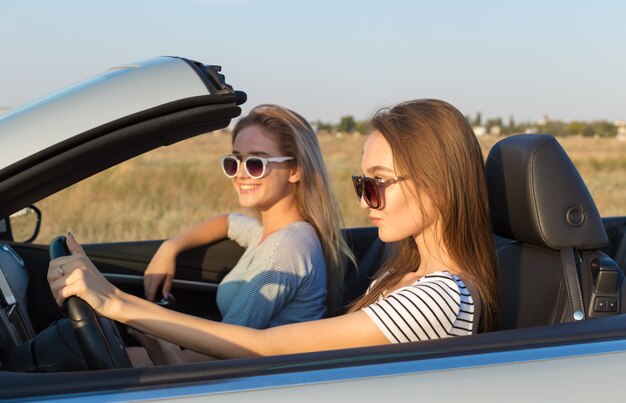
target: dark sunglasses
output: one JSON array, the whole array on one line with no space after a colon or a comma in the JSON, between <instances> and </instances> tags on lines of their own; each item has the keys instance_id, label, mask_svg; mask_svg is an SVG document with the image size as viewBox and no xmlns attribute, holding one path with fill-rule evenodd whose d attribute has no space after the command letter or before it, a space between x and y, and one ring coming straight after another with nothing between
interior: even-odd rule
<instances>
[{"instance_id":1,"label":"dark sunglasses","mask_svg":"<svg viewBox=\"0 0 626 403\"><path fill-rule=\"evenodd\" d=\"M275 162L279 163L294 159L294 157L263 157L252 155L228 155L220 158L221 166L224 173L227 177L232 178L236 176L239 171L241 161L248 176L254 179L260 179L266 175L266 167L269 162Z\"/></svg>"},{"instance_id":2,"label":"dark sunglasses","mask_svg":"<svg viewBox=\"0 0 626 403\"><path fill-rule=\"evenodd\" d=\"M382 205L382 193L385 187L399 182L408 179L408 176L397 176L389 179L368 177L364 176L352 176L352 179L356 194L359 200L363 198L368 206L373 209L379 209Z\"/></svg>"}]
</instances>

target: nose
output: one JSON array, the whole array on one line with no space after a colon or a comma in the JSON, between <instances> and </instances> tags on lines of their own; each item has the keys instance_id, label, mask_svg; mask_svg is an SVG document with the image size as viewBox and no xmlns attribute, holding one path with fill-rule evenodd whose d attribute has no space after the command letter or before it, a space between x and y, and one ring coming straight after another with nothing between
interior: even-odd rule
<instances>
[{"instance_id":1,"label":"nose","mask_svg":"<svg viewBox=\"0 0 626 403\"><path fill-rule=\"evenodd\" d=\"M366 202L363 196L362 195L359 199L359 206L363 209L367 210L371 208L370 207Z\"/></svg>"},{"instance_id":2,"label":"nose","mask_svg":"<svg viewBox=\"0 0 626 403\"><path fill-rule=\"evenodd\" d=\"M243 162L240 162L238 170L236 176L237 179L245 179L249 178L249 176L245 168L245 162L241 161Z\"/></svg>"}]
</instances>

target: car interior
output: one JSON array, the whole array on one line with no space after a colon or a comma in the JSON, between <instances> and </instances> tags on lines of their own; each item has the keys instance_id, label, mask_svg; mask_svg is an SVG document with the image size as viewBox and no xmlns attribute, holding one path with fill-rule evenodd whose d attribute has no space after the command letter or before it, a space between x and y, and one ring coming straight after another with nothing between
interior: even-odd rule
<instances>
[{"instance_id":1,"label":"car interior","mask_svg":"<svg viewBox=\"0 0 626 403\"><path fill-rule=\"evenodd\" d=\"M0 231L3 235L0 251L0 363L3 374L2 396L13 396L17 391L16 380L29 373L33 394L71 384L79 388L146 386L165 381L173 383L285 371L327 368L333 365L359 365L396 360L413 360L568 342L626 337L623 264L626 247L626 217L601 218L586 186L566 153L552 135L534 135L510 136L497 143L487 157L486 168L495 239L500 267L503 303L502 330L487 334L371 348L192 364L171 368L128 369L129 363L124 358L124 346L135 344L122 327L79 307L57 308L47 285L46 274L50 256L58 256L60 246L13 242L9 217L0 222ZM236 263L244 250L232 241L225 240L182 253L177 260L177 275L172 292L176 299L158 302L169 308L207 318L220 320L214 300L217 284ZM143 296L142 273L161 241L144 241L85 245L86 252L108 279L126 292ZM349 270L344 282L345 300L348 304L362 294L394 246L380 242L374 227L344 229L344 236L355 253L357 265ZM96 381L88 369L112 369L117 370ZM96 322L94 330L84 330L84 321Z\"/></svg>"}]
</instances>

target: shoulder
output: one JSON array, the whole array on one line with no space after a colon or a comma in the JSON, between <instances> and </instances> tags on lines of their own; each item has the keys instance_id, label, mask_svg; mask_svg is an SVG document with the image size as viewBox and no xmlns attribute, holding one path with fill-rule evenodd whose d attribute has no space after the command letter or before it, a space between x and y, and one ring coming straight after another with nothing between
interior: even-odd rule
<instances>
[{"instance_id":1,"label":"shoulder","mask_svg":"<svg viewBox=\"0 0 626 403\"><path fill-rule=\"evenodd\" d=\"M467 304L474 304L470 292L461 278L446 271L440 271L426 275L410 286L396 290L400 293L406 292L424 296L439 308L450 313L458 314L462 305Z\"/></svg>"},{"instance_id":2,"label":"shoulder","mask_svg":"<svg viewBox=\"0 0 626 403\"><path fill-rule=\"evenodd\" d=\"M465 307L471 303L471 297L460 277L442 271L433 273L423 277L411 285L399 289L391 293L381 300L363 309L379 327L391 342L397 342L421 340L450 336L456 325L458 317L464 314Z\"/></svg>"},{"instance_id":3,"label":"shoulder","mask_svg":"<svg viewBox=\"0 0 626 403\"><path fill-rule=\"evenodd\" d=\"M307 222L295 222L286 226L272 235L268 240L269 242L282 248L288 248L292 250L314 250L321 249L321 243L313 226Z\"/></svg>"},{"instance_id":4,"label":"shoulder","mask_svg":"<svg viewBox=\"0 0 626 403\"><path fill-rule=\"evenodd\" d=\"M247 247L251 246L260 239L262 232L262 225L258 220L251 217L240 214L228 214L228 225L227 236L242 246Z\"/></svg>"},{"instance_id":5,"label":"shoulder","mask_svg":"<svg viewBox=\"0 0 626 403\"><path fill-rule=\"evenodd\" d=\"M389 294L387 297L401 301L405 301L409 300L413 301L417 300L421 303L443 309L450 308L454 312L461 303L462 295L468 293L461 279L445 271L440 271L429 274L421 278L411 285L400 288Z\"/></svg>"},{"instance_id":6,"label":"shoulder","mask_svg":"<svg viewBox=\"0 0 626 403\"><path fill-rule=\"evenodd\" d=\"M257 227L261 227L261 223L256 219L242 214L232 213L227 216L229 227L251 227L255 228Z\"/></svg>"},{"instance_id":7,"label":"shoulder","mask_svg":"<svg viewBox=\"0 0 626 403\"><path fill-rule=\"evenodd\" d=\"M419 280L409 287L428 288L438 287L443 292L453 298L460 300L463 295L469 295L467 288L461 279L456 275L454 275L446 271L439 271L427 275L419 279Z\"/></svg>"},{"instance_id":8,"label":"shoulder","mask_svg":"<svg viewBox=\"0 0 626 403\"><path fill-rule=\"evenodd\" d=\"M309 272L314 267L321 267L324 263L323 250L319 239L315 230L310 223L303 222L297 222L291 224L276 232L266 239L260 246L257 257L261 259L269 262L273 265L286 268L290 266L292 270Z\"/></svg>"},{"instance_id":9,"label":"shoulder","mask_svg":"<svg viewBox=\"0 0 626 403\"><path fill-rule=\"evenodd\" d=\"M319 239L316 231L312 224L304 221L298 221L290 224L283 229L285 235L290 239L294 239L300 241L311 241L311 240L319 242Z\"/></svg>"}]
</instances>

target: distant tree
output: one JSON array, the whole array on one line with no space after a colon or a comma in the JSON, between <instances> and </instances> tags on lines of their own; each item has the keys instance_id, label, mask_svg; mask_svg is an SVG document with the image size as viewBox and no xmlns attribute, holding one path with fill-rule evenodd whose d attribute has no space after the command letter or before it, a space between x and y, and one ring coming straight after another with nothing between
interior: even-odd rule
<instances>
[{"instance_id":1,"label":"distant tree","mask_svg":"<svg viewBox=\"0 0 626 403\"><path fill-rule=\"evenodd\" d=\"M597 121L593 121L589 124L593 129L594 133L602 137L612 137L617 135L617 127L611 122L603 120L599 120Z\"/></svg>"},{"instance_id":2,"label":"distant tree","mask_svg":"<svg viewBox=\"0 0 626 403\"><path fill-rule=\"evenodd\" d=\"M514 133L517 129L516 124L514 120L513 115L510 115L508 124L506 128L508 133L510 134Z\"/></svg>"},{"instance_id":3,"label":"distant tree","mask_svg":"<svg viewBox=\"0 0 626 403\"><path fill-rule=\"evenodd\" d=\"M474 122L473 121L473 126L481 126L482 124L482 117L481 112L477 112Z\"/></svg>"},{"instance_id":4,"label":"distant tree","mask_svg":"<svg viewBox=\"0 0 626 403\"><path fill-rule=\"evenodd\" d=\"M590 137L595 135L595 131L593 126L592 125L588 123L584 123L582 130L582 135L586 137Z\"/></svg>"},{"instance_id":5,"label":"distant tree","mask_svg":"<svg viewBox=\"0 0 626 403\"><path fill-rule=\"evenodd\" d=\"M365 134L369 132L370 130L370 126L369 121L365 120L367 121L359 121L357 122L355 130L360 133L363 134Z\"/></svg>"},{"instance_id":6,"label":"distant tree","mask_svg":"<svg viewBox=\"0 0 626 403\"><path fill-rule=\"evenodd\" d=\"M349 115L348 116L344 116L341 118L340 123L336 126L337 131L344 132L348 132L350 133L355 131L357 126L357 124L353 116Z\"/></svg>"},{"instance_id":7,"label":"distant tree","mask_svg":"<svg viewBox=\"0 0 626 403\"><path fill-rule=\"evenodd\" d=\"M570 121L566 126L566 130L567 134L582 134L584 126L584 123L577 121Z\"/></svg>"},{"instance_id":8,"label":"distant tree","mask_svg":"<svg viewBox=\"0 0 626 403\"><path fill-rule=\"evenodd\" d=\"M495 135L501 135L502 133L502 119L499 117L495 118L492 118L487 120L483 126L485 127L487 133Z\"/></svg>"},{"instance_id":9,"label":"distant tree","mask_svg":"<svg viewBox=\"0 0 626 403\"><path fill-rule=\"evenodd\" d=\"M530 129L532 131L536 133L537 129L533 123L528 121L521 121L523 122L517 124L516 127L516 133L524 133L528 130Z\"/></svg>"},{"instance_id":10,"label":"distant tree","mask_svg":"<svg viewBox=\"0 0 626 403\"><path fill-rule=\"evenodd\" d=\"M334 126L330 123L326 122L321 122L323 121L319 120L316 122L317 130L320 131L327 131L329 132L333 130Z\"/></svg>"},{"instance_id":11,"label":"distant tree","mask_svg":"<svg viewBox=\"0 0 626 403\"><path fill-rule=\"evenodd\" d=\"M567 135L566 125L564 122L555 120L547 120L541 128L541 130L549 134L557 136Z\"/></svg>"},{"instance_id":12,"label":"distant tree","mask_svg":"<svg viewBox=\"0 0 626 403\"><path fill-rule=\"evenodd\" d=\"M485 122L485 126L487 129L488 131L491 127L496 126L502 126L502 118L498 117L497 118L493 118L489 119Z\"/></svg>"}]
</instances>

